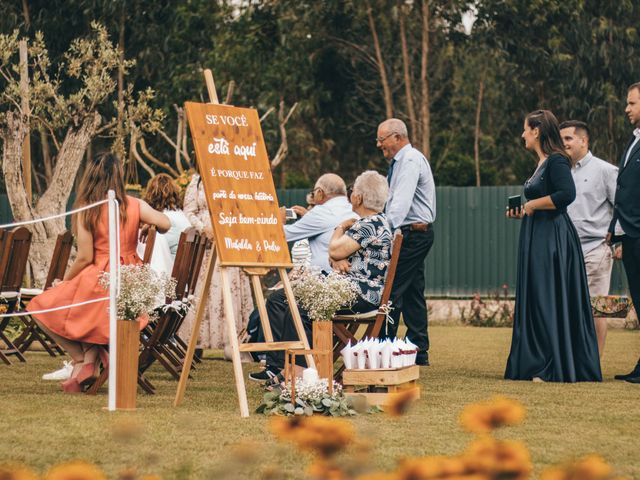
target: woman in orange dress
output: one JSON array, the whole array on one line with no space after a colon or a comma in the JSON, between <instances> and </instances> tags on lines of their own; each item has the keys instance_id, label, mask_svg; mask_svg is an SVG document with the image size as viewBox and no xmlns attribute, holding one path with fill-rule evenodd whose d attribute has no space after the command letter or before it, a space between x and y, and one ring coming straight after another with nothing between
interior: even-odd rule
<instances>
[{"instance_id":1,"label":"woman in orange dress","mask_svg":"<svg viewBox=\"0 0 640 480\"><path fill-rule=\"evenodd\" d=\"M74 220L74 228L77 239L77 257L67 272L63 280L29 302L27 310L38 311L83 302L108 296L108 291L98 282L103 271L109 271L108 205L103 205L80 212ZM96 378L101 362L106 362L105 350L99 346L109 343L109 332L108 299L100 302L34 315L35 321L69 353L75 363L71 377L62 384L64 392L80 392L83 385ZM109 190L114 190L120 212L120 262L125 265L142 263L136 252L140 222L155 225L160 233L166 232L171 226L169 218L152 208L144 201L126 196L122 170L119 160L112 154L106 153L98 156L88 167L81 182L76 203L76 208L105 199Z\"/></svg>"}]
</instances>

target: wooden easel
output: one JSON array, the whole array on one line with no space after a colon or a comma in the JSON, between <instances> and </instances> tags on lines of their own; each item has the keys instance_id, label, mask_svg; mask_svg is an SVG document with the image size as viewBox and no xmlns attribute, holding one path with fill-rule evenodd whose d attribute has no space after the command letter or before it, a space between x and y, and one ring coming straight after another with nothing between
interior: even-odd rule
<instances>
[{"instance_id":1,"label":"wooden easel","mask_svg":"<svg viewBox=\"0 0 640 480\"><path fill-rule=\"evenodd\" d=\"M241 416L248 417L249 411L242 367L239 352L274 351L293 349L309 350L309 345L289 280L286 269L293 265L289 263L270 264L241 262L237 263L223 263L218 261L218 255L214 244L206 267L206 271L202 297L199 302L193 327L174 402L174 406L178 406L182 403L191 366L199 334L200 326L208 298L208 292L211 286L211 279L217 261L220 265L221 283L228 340L231 345L233 366ZM249 276L256 301L261 323L266 341L262 343L245 344L239 345L235 323L235 317L228 273L228 267L241 267L245 273ZM271 268L277 268L282 281L287 299L290 306L294 324L298 337L302 340L294 341L275 342L273 336L268 318L260 280ZM211 70L207 69L203 72L211 104L219 104L218 98ZM314 360L311 355L306 355L308 365L315 366ZM199 170L203 172L203 164Z\"/></svg>"}]
</instances>

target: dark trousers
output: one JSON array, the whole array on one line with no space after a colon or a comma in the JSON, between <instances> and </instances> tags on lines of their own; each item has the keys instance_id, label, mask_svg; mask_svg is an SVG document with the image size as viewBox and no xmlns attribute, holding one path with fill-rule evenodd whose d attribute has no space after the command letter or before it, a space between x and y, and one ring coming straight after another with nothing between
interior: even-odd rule
<instances>
[{"instance_id":1,"label":"dark trousers","mask_svg":"<svg viewBox=\"0 0 640 480\"><path fill-rule=\"evenodd\" d=\"M407 338L418 347L418 358L425 357L429 348L427 307L424 295L425 285L425 276L424 265L426 257L432 247L434 239L433 227L426 231L403 231L404 236L397 266L391 295L393 324L388 325L388 332L386 336L392 338L396 336L401 313L407 328Z\"/></svg>"},{"instance_id":2,"label":"dark trousers","mask_svg":"<svg viewBox=\"0 0 640 480\"><path fill-rule=\"evenodd\" d=\"M622 237L622 259L628 282L631 297L637 314L639 314L640 308L640 238L632 238L626 235ZM637 363L640 365L640 358Z\"/></svg>"},{"instance_id":3,"label":"dark trousers","mask_svg":"<svg viewBox=\"0 0 640 480\"><path fill-rule=\"evenodd\" d=\"M274 341L292 341L299 340L295 327L293 323L293 319L286 296L283 289L274 292L269 296L266 302L266 309L273 335ZM362 313L377 309L377 306L371 304L359 297L355 304L346 309L338 311L343 314L352 313ZM266 362L269 366L282 369L284 366L284 351L269 351L266 355ZM312 345L312 321L305 310L299 304L298 307L305 333L311 347ZM305 359L300 357L295 361L302 366L306 366ZM265 337L259 333L256 337L260 342ZM259 325L259 315L255 311L251 316L257 315Z\"/></svg>"}]
</instances>

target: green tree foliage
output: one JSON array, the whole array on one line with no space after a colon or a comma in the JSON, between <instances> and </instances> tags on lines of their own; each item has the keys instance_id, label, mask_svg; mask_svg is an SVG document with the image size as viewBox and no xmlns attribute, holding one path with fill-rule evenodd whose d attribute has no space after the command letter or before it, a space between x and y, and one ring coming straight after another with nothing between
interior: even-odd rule
<instances>
[{"instance_id":1,"label":"green tree foliage","mask_svg":"<svg viewBox=\"0 0 640 480\"><path fill-rule=\"evenodd\" d=\"M124 49L124 58L136 59L126 80L134 92L151 87L157 92L156 101L166 115L164 131L172 136L177 120L174 106L189 100L207 100L201 70L207 67L214 70L219 95L223 101L232 79L236 85L231 104L256 107L261 115L273 108L277 109L262 121L269 152L273 156L281 141L277 113L281 101L287 108L299 104L287 127L289 155L273 172L278 186L307 186L322 172L335 171L351 180L365 168L386 169L386 164L374 145L375 129L388 110L409 123L415 145L422 146L428 134L431 161L438 185L475 185L475 159L479 161L481 185L522 183L531 172L533 158L523 150L520 137L524 114L537 108L551 108L561 120L571 118L587 120L593 128L592 149L594 153L615 163L630 131L623 113L627 85L640 79L640 68L637 60L640 5L632 0L357 0L264 0L247 2L195 0L27 0L23 2L4 2L0 27L5 34L17 29L32 37L42 30L54 63L59 61L72 39L88 34L92 19L101 22ZM168 162L174 153L161 138L149 138L146 142L157 157ZM424 94L421 73L424 54L425 10L428 14L427 98ZM471 8L477 13L472 30L465 32L460 19ZM402 54L403 37L406 42L408 64ZM429 128L422 114L428 106ZM386 96L382 71L389 85Z\"/></svg>"}]
</instances>

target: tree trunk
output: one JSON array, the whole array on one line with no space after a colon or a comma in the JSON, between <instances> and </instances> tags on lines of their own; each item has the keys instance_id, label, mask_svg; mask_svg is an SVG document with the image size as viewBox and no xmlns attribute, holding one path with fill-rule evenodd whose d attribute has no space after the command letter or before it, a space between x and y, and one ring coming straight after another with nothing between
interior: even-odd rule
<instances>
[{"instance_id":1,"label":"tree trunk","mask_svg":"<svg viewBox=\"0 0 640 480\"><path fill-rule=\"evenodd\" d=\"M420 75L422 99L421 100L421 142L422 152L428 159L430 156L430 88L428 76L429 50L430 17L429 0L423 0L422 7L422 21L423 19L422 38L421 71Z\"/></svg>"},{"instance_id":2,"label":"tree trunk","mask_svg":"<svg viewBox=\"0 0 640 480\"><path fill-rule=\"evenodd\" d=\"M417 139L417 122L413 99L410 65L410 57L408 51L405 20L405 13L402 0L399 0L398 4L399 10L400 35L401 43L403 66L403 70L405 89L405 94L410 127L410 136L415 142Z\"/></svg>"},{"instance_id":3,"label":"tree trunk","mask_svg":"<svg viewBox=\"0 0 640 480\"><path fill-rule=\"evenodd\" d=\"M16 113L7 112L7 129L3 132L4 146L2 167L13 216L16 221L30 220L60 213L65 210L78 168L82 160L84 153L100 122L100 117L97 113L84 119L78 128L69 129L60 149L53 175L48 187L34 208L29 204L24 186L21 167L23 138L27 128L27 118ZM60 218L28 226L33 233L29 261L34 280L37 286L42 286L45 281L53 247L57 235L65 230L65 218Z\"/></svg>"},{"instance_id":4,"label":"tree trunk","mask_svg":"<svg viewBox=\"0 0 640 480\"><path fill-rule=\"evenodd\" d=\"M483 72L479 82L475 119L474 138L474 158L476 178L476 186L481 186L480 169L480 156L479 151L480 127L480 123L484 86L484 72Z\"/></svg>"},{"instance_id":5,"label":"tree trunk","mask_svg":"<svg viewBox=\"0 0 640 480\"><path fill-rule=\"evenodd\" d=\"M393 102L391 90L388 79L377 32L371 6L369 0L367 0L366 4L368 20L369 25L373 39L376 58L383 90L386 118L393 118Z\"/></svg>"}]
</instances>

